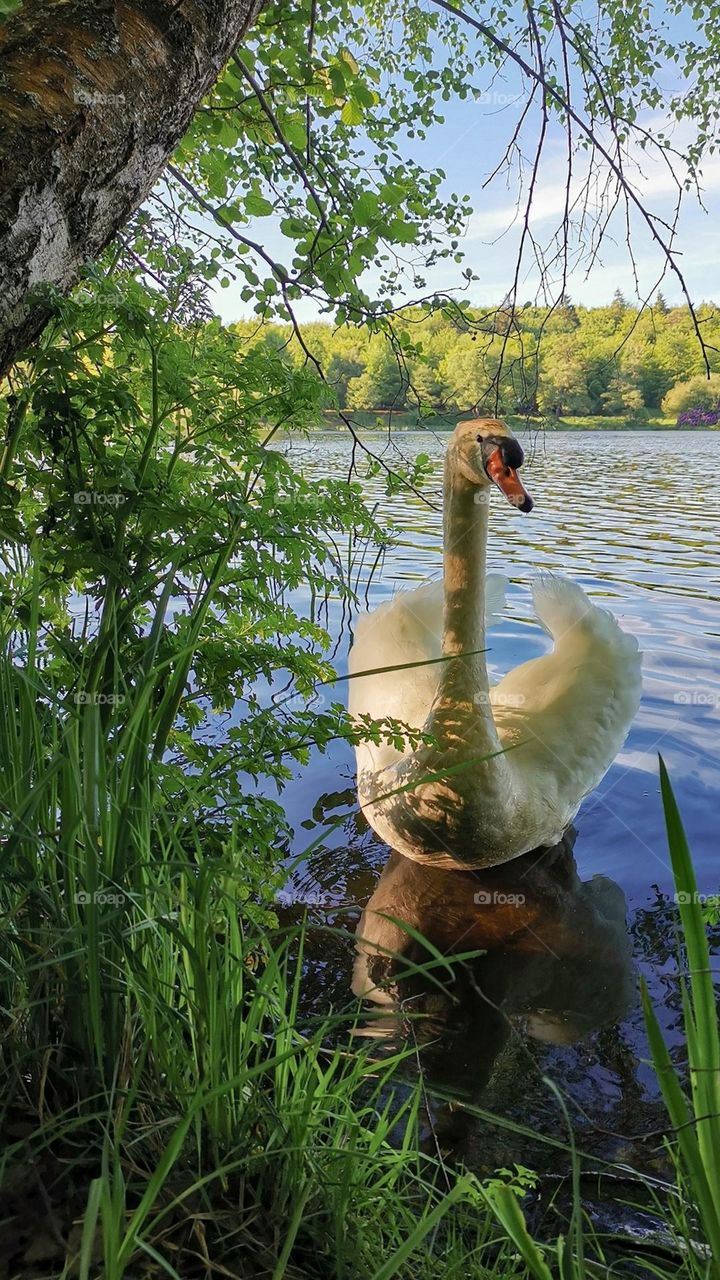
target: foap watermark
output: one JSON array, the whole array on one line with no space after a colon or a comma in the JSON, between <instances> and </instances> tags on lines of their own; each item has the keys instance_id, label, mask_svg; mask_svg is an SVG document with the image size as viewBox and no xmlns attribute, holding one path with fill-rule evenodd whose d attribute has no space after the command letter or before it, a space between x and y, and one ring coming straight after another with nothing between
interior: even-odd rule
<instances>
[{"instance_id":1,"label":"foap watermark","mask_svg":"<svg viewBox=\"0 0 720 1280\"><path fill-rule=\"evenodd\" d=\"M109 290L100 288L96 289L91 289L85 286L81 286L75 291L74 298L77 301L94 304L117 304L121 296L118 290Z\"/></svg>"},{"instance_id":2,"label":"foap watermark","mask_svg":"<svg viewBox=\"0 0 720 1280\"><path fill-rule=\"evenodd\" d=\"M76 505L89 505L113 507L121 506L126 500L126 495L116 492L112 492L88 490L76 491L73 495L73 500Z\"/></svg>"},{"instance_id":3,"label":"foap watermark","mask_svg":"<svg viewBox=\"0 0 720 1280\"><path fill-rule=\"evenodd\" d=\"M121 906L128 901L128 895L121 891L111 890L97 890L95 891L78 891L73 895L75 903L79 905L100 905Z\"/></svg>"},{"instance_id":4,"label":"foap watermark","mask_svg":"<svg viewBox=\"0 0 720 1280\"><path fill-rule=\"evenodd\" d=\"M109 693L82 691L77 691L74 696L74 700L77 705L99 705L116 706L122 704L125 700L125 696L118 693Z\"/></svg>"},{"instance_id":5,"label":"foap watermark","mask_svg":"<svg viewBox=\"0 0 720 1280\"><path fill-rule=\"evenodd\" d=\"M676 705L709 707L716 711L720 706L720 690L708 689L686 689L677 691L674 695L673 701Z\"/></svg>"},{"instance_id":6,"label":"foap watermark","mask_svg":"<svg viewBox=\"0 0 720 1280\"><path fill-rule=\"evenodd\" d=\"M326 502L326 497L320 494L305 494L301 495L282 495L277 498L275 503L276 509L280 510L286 508L292 511L314 511Z\"/></svg>"},{"instance_id":7,"label":"foap watermark","mask_svg":"<svg viewBox=\"0 0 720 1280\"><path fill-rule=\"evenodd\" d=\"M122 92L110 93L95 91L90 91L79 88L76 88L73 95L76 102L81 105L90 106L96 106L121 105L125 103L126 99L126 95Z\"/></svg>"},{"instance_id":8,"label":"foap watermark","mask_svg":"<svg viewBox=\"0 0 720 1280\"><path fill-rule=\"evenodd\" d=\"M476 101L483 105L488 105L501 107L512 105L520 101L520 97L516 94L493 90L485 90L476 95Z\"/></svg>"},{"instance_id":9,"label":"foap watermark","mask_svg":"<svg viewBox=\"0 0 720 1280\"><path fill-rule=\"evenodd\" d=\"M499 891L479 890L473 896L473 901L476 905L487 906L509 906L518 907L524 905L526 900L525 895L517 893L507 893Z\"/></svg>"},{"instance_id":10,"label":"foap watermark","mask_svg":"<svg viewBox=\"0 0 720 1280\"><path fill-rule=\"evenodd\" d=\"M495 485L489 485L484 488L476 488L473 497L474 504L478 506L490 506L491 498ZM528 495L504 493L506 501L512 506L522 507L526 500Z\"/></svg>"},{"instance_id":11,"label":"foap watermark","mask_svg":"<svg viewBox=\"0 0 720 1280\"><path fill-rule=\"evenodd\" d=\"M311 710L316 712L328 701L323 694L315 691L306 694L297 691L278 698L274 703L275 708L287 714L293 714Z\"/></svg>"},{"instance_id":12,"label":"foap watermark","mask_svg":"<svg viewBox=\"0 0 720 1280\"><path fill-rule=\"evenodd\" d=\"M505 692L497 690L487 692L481 691L474 695L473 700L476 705L483 708L500 707L518 708L524 705L526 699L525 694Z\"/></svg>"},{"instance_id":13,"label":"foap watermark","mask_svg":"<svg viewBox=\"0 0 720 1280\"><path fill-rule=\"evenodd\" d=\"M678 891L674 895L673 899L676 905L690 905L709 906L713 908L720 907L720 894L708 894L697 892Z\"/></svg>"},{"instance_id":14,"label":"foap watermark","mask_svg":"<svg viewBox=\"0 0 720 1280\"><path fill-rule=\"evenodd\" d=\"M337 905L330 895L315 890L299 896L284 890L277 894L276 901L279 905L286 906L317 907L329 909Z\"/></svg>"}]
</instances>

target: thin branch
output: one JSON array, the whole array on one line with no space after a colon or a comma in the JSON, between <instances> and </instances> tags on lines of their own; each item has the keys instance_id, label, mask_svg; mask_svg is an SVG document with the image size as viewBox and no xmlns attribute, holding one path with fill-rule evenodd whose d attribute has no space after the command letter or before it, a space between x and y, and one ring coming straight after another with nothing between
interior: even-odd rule
<instances>
[{"instance_id":1,"label":"thin branch","mask_svg":"<svg viewBox=\"0 0 720 1280\"><path fill-rule=\"evenodd\" d=\"M305 189L310 194L318 209L320 223L324 230L329 231L327 219L319 193L310 179L305 168L299 159L295 151L285 137L277 117L264 92L262 87L236 53L233 57L233 62L241 75L252 88L259 104L271 125L278 141Z\"/></svg>"},{"instance_id":2,"label":"thin branch","mask_svg":"<svg viewBox=\"0 0 720 1280\"><path fill-rule=\"evenodd\" d=\"M662 220L651 214L625 175L621 161L616 160L597 135L592 124L582 118L566 99L555 84L546 79L542 71L534 67L519 53L485 23L464 12L448 0L430 0L433 4L474 29L490 44L518 66L528 78L542 86L547 96L553 100L559 108L571 118L610 167L630 203L634 205L666 259L671 270L677 279L686 302L700 346L708 375L711 371L707 349L692 300L683 274L675 258L672 248L666 243L657 226Z\"/></svg>"}]
</instances>

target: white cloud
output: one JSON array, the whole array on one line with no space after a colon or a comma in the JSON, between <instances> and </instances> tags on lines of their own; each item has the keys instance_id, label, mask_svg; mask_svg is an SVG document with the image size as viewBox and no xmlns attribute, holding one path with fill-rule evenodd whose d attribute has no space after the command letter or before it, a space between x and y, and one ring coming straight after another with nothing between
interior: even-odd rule
<instances>
[{"instance_id":1,"label":"white cloud","mask_svg":"<svg viewBox=\"0 0 720 1280\"><path fill-rule=\"evenodd\" d=\"M687 172L679 157L671 157L677 180L663 157L655 150L646 150L635 144L630 150L625 166L625 175L640 200L649 206L657 200L667 207L650 210L663 215L671 213L679 194L677 178L682 184ZM515 202L495 204L497 197L491 187L476 194L475 201L476 210L469 220L466 241L494 241L512 229L522 228L529 192L530 170L526 166L524 183ZM541 162L541 176L533 193L530 223L534 229L552 220L559 225L564 213L566 197L566 157L556 143L551 155ZM588 179L589 159L585 153L574 156L574 171L570 189L571 220L578 222L586 203L584 188ZM599 170L593 177L587 205L589 215L602 212L605 180L612 172L600 157ZM703 201L720 190L720 157L711 157L704 162L700 184ZM644 121L642 126L656 138L662 129L669 134L670 121L656 115ZM673 144L680 153L690 140L689 130L678 126L674 131ZM695 190L683 192L682 201L686 207L694 206L700 216L704 217Z\"/></svg>"}]
</instances>

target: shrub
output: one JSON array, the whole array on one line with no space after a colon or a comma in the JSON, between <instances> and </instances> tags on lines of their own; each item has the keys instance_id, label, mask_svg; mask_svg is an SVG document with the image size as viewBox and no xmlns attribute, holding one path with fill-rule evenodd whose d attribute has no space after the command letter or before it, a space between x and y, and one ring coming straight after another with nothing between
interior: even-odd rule
<instances>
[{"instance_id":1,"label":"shrub","mask_svg":"<svg viewBox=\"0 0 720 1280\"><path fill-rule=\"evenodd\" d=\"M678 425L696 426L701 425L714 425L720 418L720 374L715 373L708 378L703 375L699 375L675 384L662 400L662 410L668 416L678 415ZM712 422L689 421L681 422L679 417L689 413L710 413L716 415Z\"/></svg>"},{"instance_id":2,"label":"shrub","mask_svg":"<svg viewBox=\"0 0 720 1280\"><path fill-rule=\"evenodd\" d=\"M720 422L720 402L716 408L706 410L695 408L679 414L677 420L677 426L692 428L714 426Z\"/></svg>"}]
</instances>

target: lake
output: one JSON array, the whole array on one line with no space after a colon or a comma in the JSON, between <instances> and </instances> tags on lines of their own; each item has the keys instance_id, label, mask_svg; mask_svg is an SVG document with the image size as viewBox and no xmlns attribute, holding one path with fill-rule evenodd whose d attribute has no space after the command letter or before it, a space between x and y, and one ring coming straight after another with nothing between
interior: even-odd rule
<instances>
[{"instance_id":1,"label":"lake","mask_svg":"<svg viewBox=\"0 0 720 1280\"><path fill-rule=\"evenodd\" d=\"M643 653L643 701L623 751L576 819L576 841L539 866L530 854L503 868L490 901L481 881L478 903L459 872L431 873L395 857L377 889L390 853L368 828L356 804L353 753L343 743L298 772L282 797L295 830L295 865L282 898L283 913L291 918L305 905L312 925L303 992L305 1012L351 1006L353 969L371 962L356 955L352 939L361 911L372 897L386 913L412 920L444 952L477 949L485 954L456 966L455 977L428 988L406 973L400 982L403 1004L368 1002L365 1031L377 1051L412 1037L423 1052L428 1082L469 1104L562 1140L566 1132L562 1109L543 1077L550 1076L561 1090L584 1151L655 1167L661 1138L640 1139L650 1129L660 1130L664 1116L650 1070L636 991L639 972L646 976L668 1037L675 1042L681 1014L673 947L677 920L658 784L658 751L664 756L680 803L703 894L719 893L720 770L717 759L720 717L720 433L629 432L521 434L527 458L522 475L537 505L528 517L514 511L498 497L492 504L488 569L505 573L510 581L505 618L488 633L490 677L546 651L550 642L533 617L529 583L538 570L558 570L574 579L637 637ZM374 555L356 556L354 573L371 606L442 572L440 490L445 437L426 432L397 435L400 454L429 453L436 467L426 493L434 508L412 493L386 498L382 477L367 480L367 498L398 537L368 582ZM515 1160L553 1168L554 1147L536 1147L521 1133L482 1122L467 1107L433 1103L427 1141L442 1142L480 1170ZM324 433L282 446L307 476L337 476L347 470L351 445L344 434ZM336 642L334 663L342 674L353 621L335 602L327 618ZM367 434L365 442L391 464L398 456L382 434ZM513 895L523 891L526 912L513 915ZM335 701L346 687L340 684L326 696ZM408 1012L419 1014L419 1024L407 1027ZM709 908L713 940L720 939Z\"/></svg>"}]
</instances>

